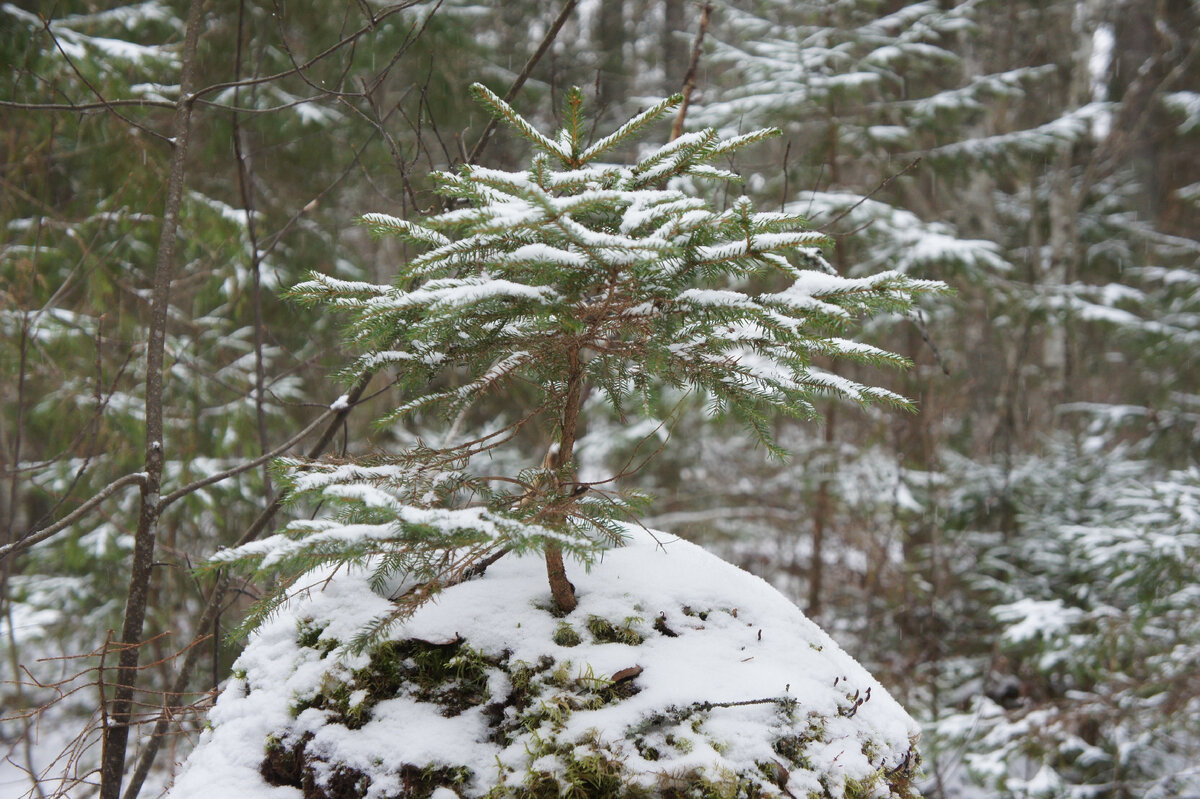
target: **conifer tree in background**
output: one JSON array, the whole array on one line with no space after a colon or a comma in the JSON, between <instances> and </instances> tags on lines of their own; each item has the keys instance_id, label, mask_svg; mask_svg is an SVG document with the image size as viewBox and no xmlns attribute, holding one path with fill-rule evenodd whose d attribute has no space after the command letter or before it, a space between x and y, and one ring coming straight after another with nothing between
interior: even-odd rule
<instances>
[{"instance_id":1,"label":"conifer tree in background","mask_svg":"<svg viewBox=\"0 0 1200 799\"><path fill-rule=\"evenodd\" d=\"M796 141L824 143L790 152L790 201L831 232L851 269L888 267L928 277L954 277L963 314L943 303L929 326L953 375L944 377L914 325L900 351L929 366L908 372L924 412L919 419L869 430L849 420L839 426L841 468L830 482L840 494L837 552L825 562L846 571L839 598L831 588L824 622L859 637L872 668L906 674L908 706L930 720L926 751L930 795L1183 796L1195 791L1196 735L1181 720L1194 717L1194 683L1178 675L1179 652L1192 644L1197 616L1177 603L1195 576L1180 578L1177 564L1195 557L1186 519L1194 492L1197 437L1194 341L1196 298L1195 149L1200 16L1194 3L979 2L814 2L747 4L724 13L714 34L725 88L697 114L723 131L770 120ZM780 565L808 559L807 540L773 519L776 541L737 544L744 562L755 562L778 583L797 578ZM888 479L854 480L853 473L878 466L891 467ZM880 185L921 155L920 167ZM859 485L893 487L864 497ZM762 181L764 193L778 197L779 186ZM814 543L811 570L822 563Z\"/></svg>"},{"instance_id":2,"label":"conifer tree in background","mask_svg":"<svg viewBox=\"0 0 1200 799\"><path fill-rule=\"evenodd\" d=\"M100 755L100 725L102 693L86 683L114 684L116 658L104 632L122 629L147 436L149 310L173 160L171 121L180 91L187 4L62 2L33 13L11 3L0 6L0 58L11 77L0 92L5 137L0 158L0 463L0 635L4 643L0 730L0 794L25 778L75 796ZM138 720L169 719L172 729L187 728L195 693L216 682L232 652L216 634L233 594L195 582L189 568L217 547L235 542L276 509L265 470L243 466L308 427L311 414L304 401L328 387L327 358L339 331L332 322L298 328L275 286L337 256L345 269L373 260L380 241L335 242L364 184L353 172L371 171L371 195L420 197L425 187L405 177L443 125L459 130L466 98L439 104L434 122L416 86L442 95L442 72L425 66L450 48L463 60L475 57L461 10L410 2L370 8L348 1L320 16L248 4L207 4L198 50L194 116L182 173L181 213L164 341L162 511L145 617L145 667L137 672ZM136 796L143 776L152 794L177 754L154 758L159 744L171 751L187 738L153 733L131 749L153 773L132 777L124 795ZM353 416L342 430L350 442L359 434Z\"/></svg>"},{"instance_id":3,"label":"conifer tree in background","mask_svg":"<svg viewBox=\"0 0 1200 799\"><path fill-rule=\"evenodd\" d=\"M816 247L828 242L794 214L757 212L744 196L720 212L686 190L697 180L729 181L737 176L709 163L777 133L769 129L723 140L711 128L684 135L625 166L601 162L680 102L679 96L659 101L604 138L586 144L581 91L567 94L562 131L546 137L492 92L477 84L474 95L537 150L527 171L507 172L470 165L437 176L449 210L416 222L370 213L363 220L380 234L395 235L424 250L400 265L393 286L314 275L291 292L300 301L347 312L351 340L363 353L350 369L394 367L401 400L383 424L409 418L429 430L432 418L445 430L438 443L417 439L404 452L342 462L284 462L281 471L294 496L329 502L341 508L333 517L292 523L281 535L218 555L216 561L283 573L277 602L299 575L324 562L370 563L375 587L398 599L395 612L361 635L361 645L444 586L463 580L506 552L544 551L553 599L564 613L576 605L563 554L586 562L621 538L621 525L639 501L608 481L584 483L577 478L575 452L585 395L596 391L619 417L651 408L662 386L704 392L714 413L738 418L769 451L781 455L768 427L771 414L813 417L815 398L828 395L905 406L903 397L830 374L812 365L816 355L877 364L903 365L898 355L838 337L838 330L868 313L908 308L913 294L941 290L942 284L889 272L853 279L836 276ZM489 418L485 398L518 395L524 409L512 418L491 418L483 434L459 441L464 417ZM505 473L497 465L518 463L535 446L540 455ZM774 283L786 284L781 290L748 291Z\"/></svg>"},{"instance_id":4,"label":"conifer tree in background","mask_svg":"<svg viewBox=\"0 0 1200 799\"><path fill-rule=\"evenodd\" d=\"M965 475L945 499L947 526L972 543L958 555L957 576L972 589L962 605L977 636L989 643L972 661L961 643L954 670L986 677L990 684L983 691L966 692L928 732L927 749L937 752L945 778L939 794L983 790L990 796L1083 795L1118 797L1193 796L1200 787L1200 745L1195 724L1200 703L1200 674L1195 667L1195 653L1200 650L1200 615L1196 609L1195 564L1200 561L1200 472L1197 468L1170 470L1131 454L1141 441L1109 449L1107 437L1098 431L1079 445L1062 435L1048 445L1046 454L1024 456L1010 475L1013 527L1006 532L988 528L989 487L1001 478L995 466L961 463Z\"/></svg>"}]
</instances>

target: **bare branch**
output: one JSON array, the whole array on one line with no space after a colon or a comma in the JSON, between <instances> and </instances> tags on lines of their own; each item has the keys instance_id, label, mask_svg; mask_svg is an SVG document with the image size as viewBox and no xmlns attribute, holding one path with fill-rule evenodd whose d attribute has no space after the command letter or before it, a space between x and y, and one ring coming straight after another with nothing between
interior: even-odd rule
<instances>
[{"instance_id":1,"label":"bare branch","mask_svg":"<svg viewBox=\"0 0 1200 799\"><path fill-rule=\"evenodd\" d=\"M69 527L85 515L93 508L127 485L135 484L144 485L147 479L146 473L140 472L123 476L110 483L81 505L74 511L55 523L0 548L0 560L11 554L25 550Z\"/></svg>"},{"instance_id":2,"label":"bare branch","mask_svg":"<svg viewBox=\"0 0 1200 799\"><path fill-rule=\"evenodd\" d=\"M97 98L101 106L123 121L152 136L169 144L173 143L172 139L118 112L112 104L103 95L100 91L81 71L63 47L58 38L54 33L49 19L43 19L43 25L47 34L75 74ZM174 107L175 103L167 105Z\"/></svg>"},{"instance_id":3,"label":"bare branch","mask_svg":"<svg viewBox=\"0 0 1200 799\"><path fill-rule=\"evenodd\" d=\"M416 4L419 0L405 0L407 1L384 9L374 16L368 24L340 40L306 61L295 66L291 69L270 75L214 84L197 90L192 96L196 99L232 88L247 87L271 83L293 75L298 75L332 55L342 48L353 43L366 34L374 31L375 27L379 22ZM331 95L338 93L330 90L322 90Z\"/></svg>"},{"instance_id":4,"label":"bare branch","mask_svg":"<svg viewBox=\"0 0 1200 799\"><path fill-rule=\"evenodd\" d=\"M132 775L123 799L136 799L159 751L161 742L173 716L173 706L165 704ZM340 409L306 455L310 458L316 458L324 452L343 424L353 406L359 402L376 372L371 368L361 372L347 396L347 407ZM198 637L205 637L220 614L226 593L230 590L230 580L227 575L222 575L217 582L196 627L200 632ZM528 75L550 45L578 0L569 0L554 27L505 96L505 101L510 101L518 94ZM268 505L251 524L233 546L238 547L256 539L269 525L283 503L283 496L277 493ZM201 647L191 645L183 662L176 674L172 695L181 696L185 692L200 655ZM338 179L294 216L285 227L271 237L265 248L270 250L290 226L306 212L316 205L318 200L348 174L349 167ZM475 157L481 153L487 141L480 140ZM351 165L359 162L361 148Z\"/></svg>"},{"instance_id":5,"label":"bare branch","mask_svg":"<svg viewBox=\"0 0 1200 799\"><path fill-rule=\"evenodd\" d=\"M944 360L940 350L932 339L925 321L924 315L919 308L914 310L912 318L919 330L923 340L930 350L945 376L951 376L951 371L946 361Z\"/></svg>"},{"instance_id":6,"label":"bare branch","mask_svg":"<svg viewBox=\"0 0 1200 799\"><path fill-rule=\"evenodd\" d=\"M883 178L878 185L867 194L863 196L854 204L816 230L824 232L851 213L888 185L895 179L903 175L914 168L922 161L922 157L918 157L898 171Z\"/></svg>"},{"instance_id":7,"label":"bare branch","mask_svg":"<svg viewBox=\"0 0 1200 799\"><path fill-rule=\"evenodd\" d=\"M263 317L261 266L262 255L259 246L255 211L252 163L244 151L242 131L238 112L231 113L233 145L237 170L239 188L246 220L252 278L252 298L255 365L254 401L260 449L264 454L268 448L265 402L266 379L265 374L264 345L265 329ZM235 62L235 76L241 76L244 36L245 0L240 0L238 8L237 40ZM271 489L269 469L264 464L263 475L264 484L269 494ZM240 104L240 89L234 89L235 105Z\"/></svg>"},{"instance_id":8,"label":"bare branch","mask_svg":"<svg viewBox=\"0 0 1200 799\"><path fill-rule=\"evenodd\" d=\"M281 455L311 434L318 426L336 414L330 410L321 415L298 433L280 445L252 460L244 462L234 467L193 482L169 493L159 501L158 508L160 513L176 501L202 488L254 469Z\"/></svg>"},{"instance_id":9,"label":"bare branch","mask_svg":"<svg viewBox=\"0 0 1200 799\"><path fill-rule=\"evenodd\" d=\"M100 799L118 799L124 774L133 700L138 674L139 652L135 645L142 639L159 521L159 493L165 460L163 414L165 339L174 274L177 238L185 179L186 158L192 126L192 93L196 78L198 41L202 24L202 0L190 0L182 56L181 89L171 128L173 149L155 265L147 348L145 396L145 474L120 640L122 645L109 718L103 732Z\"/></svg>"},{"instance_id":10,"label":"bare branch","mask_svg":"<svg viewBox=\"0 0 1200 799\"><path fill-rule=\"evenodd\" d=\"M278 230L265 239L262 246L264 256L270 254L288 230L307 213L316 208L322 199L348 176L355 166L361 163L361 156L369 145L373 142L379 131L375 131L355 152L352 160L342 172L328 185L290 217L288 221Z\"/></svg>"},{"instance_id":11,"label":"bare branch","mask_svg":"<svg viewBox=\"0 0 1200 799\"><path fill-rule=\"evenodd\" d=\"M533 70L550 47L571 13L577 5L578 0L567 0L551 27L543 38L537 49L527 62L510 87L503 99L506 103L511 102L519 92ZM468 163L475 163L485 147L499 122L494 116L482 133L467 159Z\"/></svg>"},{"instance_id":12,"label":"bare branch","mask_svg":"<svg viewBox=\"0 0 1200 799\"><path fill-rule=\"evenodd\" d=\"M119 99L111 100L105 99L99 102L85 103L29 103L6 100L0 100L0 108L30 111L83 112L99 110L110 110L120 107L149 107L169 109L173 109L175 104L168 101L144 99ZM121 116L122 120L129 121L128 118Z\"/></svg>"},{"instance_id":13,"label":"bare branch","mask_svg":"<svg viewBox=\"0 0 1200 799\"><path fill-rule=\"evenodd\" d=\"M185 694L192 673L201 654L201 647L195 645L200 639L209 637L206 631L212 628L221 611L226 593L230 590L230 578L223 574L218 579L196 626L200 632L189 646L184 662L177 671L170 696L181 696ZM136 799L160 748L160 744L178 706L166 702L156 723L151 736L141 754L123 799ZM308 451L307 457L316 458L324 452L353 408L361 399L375 372L370 370L362 372L348 393L346 406L335 413L322 435ZM277 493L259 515L237 540L233 547L242 546L258 537L269 525L283 503L283 495Z\"/></svg>"}]
</instances>

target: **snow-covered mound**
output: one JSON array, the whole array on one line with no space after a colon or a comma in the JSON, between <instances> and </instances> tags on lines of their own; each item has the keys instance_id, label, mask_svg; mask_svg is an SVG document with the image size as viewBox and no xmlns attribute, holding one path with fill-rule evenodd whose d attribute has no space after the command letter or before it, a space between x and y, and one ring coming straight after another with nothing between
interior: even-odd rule
<instances>
[{"instance_id":1,"label":"snow-covered mound","mask_svg":"<svg viewBox=\"0 0 1200 799\"><path fill-rule=\"evenodd\" d=\"M908 797L917 763L915 722L871 676L783 596L761 580L682 540L657 545L643 530L624 548L609 551L591 573L573 573L580 605L567 617L553 613L541 558L505 557L482 576L447 590L368 654L349 655L342 643L390 605L369 589L362 575L340 573L316 586L253 636L209 718L211 722L170 793L171 799L334 797L757 797Z\"/></svg>"}]
</instances>

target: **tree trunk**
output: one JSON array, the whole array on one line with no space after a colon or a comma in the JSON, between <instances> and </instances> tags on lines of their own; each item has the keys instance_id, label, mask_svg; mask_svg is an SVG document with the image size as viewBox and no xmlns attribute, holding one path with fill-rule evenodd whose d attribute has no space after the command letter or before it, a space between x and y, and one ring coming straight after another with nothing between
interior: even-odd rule
<instances>
[{"instance_id":1,"label":"tree trunk","mask_svg":"<svg viewBox=\"0 0 1200 799\"><path fill-rule=\"evenodd\" d=\"M836 457L834 445L837 405L832 403L826 414L824 436L825 446L821 464L822 474L818 485L813 518L812 551L809 575L807 613L812 619L820 614L823 590L823 546L826 532L832 524L832 502L830 490L830 482L836 471Z\"/></svg>"},{"instance_id":2,"label":"tree trunk","mask_svg":"<svg viewBox=\"0 0 1200 799\"><path fill-rule=\"evenodd\" d=\"M614 104L624 99L627 93L627 69L623 56L623 46L627 39L624 28L625 0L606 0L599 5L594 24L593 38L597 61L597 79L598 83L597 104L601 114L607 113Z\"/></svg>"},{"instance_id":3,"label":"tree trunk","mask_svg":"<svg viewBox=\"0 0 1200 799\"><path fill-rule=\"evenodd\" d=\"M565 467L573 474L573 452L584 391L584 373L577 352L570 354L570 366L557 446L548 452L543 467L556 470ZM565 613L573 611L577 605L574 587L567 578L561 548L554 544L548 544L545 551L548 578L552 595L559 608ZM558 493L557 484L553 489Z\"/></svg>"},{"instance_id":4,"label":"tree trunk","mask_svg":"<svg viewBox=\"0 0 1200 799\"><path fill-rule=\"evenodd\" d=\"M173 277L177 232L184 185L185 165L193 104L196 52L201 20L201 0L191 0L182 58L181 89L172 124L173 153L155 269L147 354L145 429L146 438L145 475L122 632L119 645L119 663L113 699L108 711L103 736L100 799L118 799L122 782L144 622L146 613L159 517L160 488L164 463L163 397L165 338Z\"/></svg>"}]
</instances>

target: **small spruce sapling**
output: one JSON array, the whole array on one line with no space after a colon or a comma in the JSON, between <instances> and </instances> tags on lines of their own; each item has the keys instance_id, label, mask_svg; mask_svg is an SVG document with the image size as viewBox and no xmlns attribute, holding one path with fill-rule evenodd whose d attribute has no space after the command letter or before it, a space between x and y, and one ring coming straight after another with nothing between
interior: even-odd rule
<instances>
[{"instance_id":1,"label":"small spruce sapling","mask_svg":"<svg viewBox=\"0 0 1200 799\"><path fill-rule=\"evenodd\" d=\"M771 453L783 455L771 438L768 420L775 413L814 418L814 398L834 394L861 403L907 404L901 396L818 370L814 355L896 366L906 362L895 354L836 336L840 329L868 314L907 309L916 293L942 290L942 285L889 271L857 280L837 276L818 250L829 241L794 214L757 212L744 196L722 212L686 190L697 180L733 181L737 175L711 165L736 150L779 133L770 128L723 140L713 129L687 133L624 166L600 161L602 156L628 143L682 100L677 96L659 101L604 138L587 145L581 91L567 93L564 128L547 137L487 88L475 84L473 95L536 150L527 171L508 172L468 164L435 176L449 210L415 221L372 212L362 219L373 231L417 246L419 254L400 264L392 286L313 275L290 292L302 304L335 308L350 317L350 340L362 353L350 370L394 368L401 401L382 422L439 419L447 438L438 446L421 441L401 453L339 462L281 461L278 470L292 496L318 499L338 509L329 517L290 523L281 534L219 555L213 565L236 564L281 575L277 592L247 623L253 625L282 598L300 575L324 563L366 564L377 590L395 586L396 609L359 636L365 646L437 591L473 575L502 553L544 552L553 601L566 614L576 605L563 554L586 563L619 541L636 496L577 481L574 453L582 406L589 391L600 393L617 414L650 407L653 394L664 386L703 392L715 410L739 418ZM520 415L467 440L453 440L464 413L489 397L517 391L530 400ZM503 448L516 449L534 433L547 445L543 456L518 473L490 474L480 466ZM782 291L754 293L742 289L772 275L784 278Z\"/></svg>"}]
</instances>

